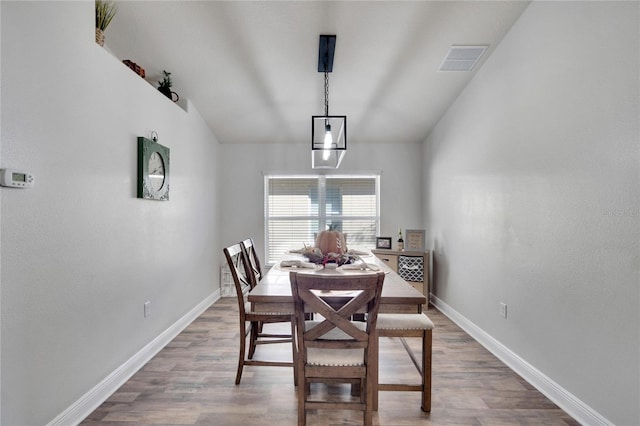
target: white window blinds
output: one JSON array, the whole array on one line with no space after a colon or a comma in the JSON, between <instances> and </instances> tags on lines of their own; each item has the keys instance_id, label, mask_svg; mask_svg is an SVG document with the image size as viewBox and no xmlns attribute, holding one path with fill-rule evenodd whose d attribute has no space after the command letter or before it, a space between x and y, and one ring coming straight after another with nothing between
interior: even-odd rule
<instances>
[{"instance_id":1,"label":"white window blinds","mask_svg":"<svg viewBox=\"0 0 640 426\"><path fill-rule=\"evenodd\" d=\"M301 248L304 244L313 245L318 232L331 227L345 234L348 246L353 247L374 248L379 226L379 175L363 176L285 176L267 175L265 179L265 234L267 263L275 263L287 250Z\"/></svg>"}]
</instances>

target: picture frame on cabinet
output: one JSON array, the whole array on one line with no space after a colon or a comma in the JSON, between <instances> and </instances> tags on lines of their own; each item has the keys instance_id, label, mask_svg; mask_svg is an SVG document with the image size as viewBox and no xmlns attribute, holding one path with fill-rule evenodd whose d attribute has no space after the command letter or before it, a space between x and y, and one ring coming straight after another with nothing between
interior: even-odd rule
<instances>
[{"instance_id":1,"label":"picture frame on cabinet","mask_svg":"<svg viewBox=\"0 0 640 426\"><path fill-rule=\"evenodd\" d=\"M377 237L376 240L376 249L391 249L392 247L392 238L388 237Z\"/></svg>"},{"instance_id":2,"label":"picture frame on cabinet","mask_svg":"<svg viewBox=\"0 0 640 426\"><path fill-rule=\"evenodd\" d=\"M405 232L405 250L410 251L425 251L425 230L411 230L407 229Z\"/></svg>"}]
</instances>

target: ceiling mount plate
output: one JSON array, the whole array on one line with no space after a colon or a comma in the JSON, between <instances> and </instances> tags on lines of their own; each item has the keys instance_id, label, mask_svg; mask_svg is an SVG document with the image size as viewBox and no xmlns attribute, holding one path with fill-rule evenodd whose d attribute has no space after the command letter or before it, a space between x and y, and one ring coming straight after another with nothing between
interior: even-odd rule
<instances>
[{"instance_id":1,"label":"ceiling mount plate","mask_svg":"<svg viewBox=\"0 0 640 426\"><path fill-rule=\"evenodd\" d=\"M333 63L335 50L336 39L336 35L320 35L319 43L318 62L318 72L332 72Z\"/></svg>"}]
</instances>

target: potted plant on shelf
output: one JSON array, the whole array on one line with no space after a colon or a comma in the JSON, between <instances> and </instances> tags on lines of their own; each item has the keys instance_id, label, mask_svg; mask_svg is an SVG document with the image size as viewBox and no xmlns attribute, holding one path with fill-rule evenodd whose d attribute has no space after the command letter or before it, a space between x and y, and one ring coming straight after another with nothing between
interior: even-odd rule
<instances>
[{"instance_id":1,"label":"potted plant on shelf","mask_svg":"<svg viewBox=\"0 0 640 426\"><path fill-rule=\"evenodd\" d=\"M117 5L113 1L103 0L95 0L96 22L96 41L100 46L104 46L104 38L105 40L104 32L113 19L117 12Z\"/></svg>"},{"instance_id":2,"label":"potted plant on shelf","mask_svg":"<svg viewBox=\"0 0 640 426\"><path fill-rule=\"evenodd\" d=\"M163 79L157 83L159 83L158 90L174 102L178 101L179 97L177 93L170 91L173 84L171 77L171 73L163 69ZM175 95L176 99L173 99L173 95Z\"/></svg>"}]
</instances>

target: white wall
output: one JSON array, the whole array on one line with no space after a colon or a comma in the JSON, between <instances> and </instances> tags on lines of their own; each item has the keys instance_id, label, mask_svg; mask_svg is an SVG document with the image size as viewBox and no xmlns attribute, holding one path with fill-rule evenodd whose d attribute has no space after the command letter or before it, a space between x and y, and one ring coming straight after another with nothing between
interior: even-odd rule
<instances>
[{"instance_id":1,"label":"white wall","mask_svg":"<svg viewBox=\"0 0 640 426\"><path fill-rule=\"evenodd\" d=\"M2 388L2 367L1 369L2 361L2 332L1 321L0 324L0 424L2 417L2 406L1 402ZM2 242L0 237L0 318L1 318L2 290L1 279L2 273L2 265L1 258ZM0 154L2 151L2 123L1 104L0 106ZM2 197L0 193L0 226L2 222ZM0 77L0 103L1 103L2 81ZM2 7L0 7L0 24L2 21ZM2 44L2 32L0 29L0 47ZM0 75L1 77L1 68L2 60L0 54ZM1 225L0 227L0 235L1 237ZM0 155L0 164L2 159ZM1 47L0 48L0 52L1 54Z\"/></svg>"},{"instance_id":2,"label":"white wall","mask_svg":"<svg viewBox=\"0 0 640 426\"><path fill-rule=\"evenodd\" d=\"M436 260L435 293L438 299L494 338L611 423L622 425L640 425L639 232L640 202L638 187L639 85L639 2L533 2L426 141L424 155L426 221ZM509 305L506 320L498 315L500 301Z\"/></svg>"},{"instance_id":3,"label":"white wall","mask_svg":"<svg viewBox=\"0 0 640 426\"><path fill-rule=\"evenodd\" d=\"M23 169L35 175L36 185L32 190L1 189L1 351L2 425L35 425L48 423L194 307L219 289L219 217L218 142L193 107L188 113L173 104L94 42L94 2L2 2L2 57L2 167ZM151 130L158 131L160 142L171 149L171 189L168 203L136 199L137 136L148 136ZM151 301L151 317L143 318L143 303Z\"/></svg>"},{"instance_id":4,"label":"white wall","mask_svg":"<svg viewBox=\"0 0 640 426\"><path fill-rule=\"evenodd\" d=\"M260 144L221 145L222 156L225 160L222 167L225 184L223 190L222 206L223 210L222 217L223 222L222 239L226 246L252 236L264 260L264 212L263 203L264 197L263 176L267 173L283 173L320 174L311 167L310 141L301 141L296 145L280 144L258 145ZM422 193L416 189L421 187L421 166L422 148L420 144L376 144L356 143L348 141L345 157L337 173L381 172L381 223L380 227L381 235L395 237L399 228L421 229Z\"/></svg>"}]
</instances>

